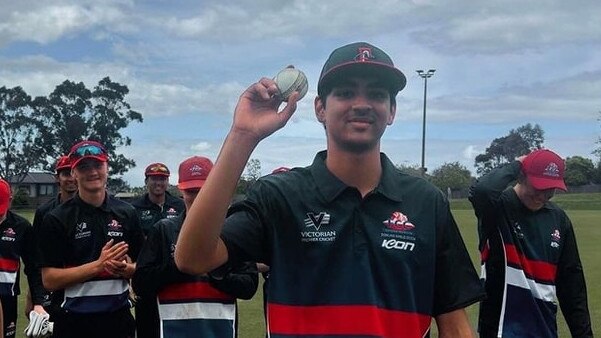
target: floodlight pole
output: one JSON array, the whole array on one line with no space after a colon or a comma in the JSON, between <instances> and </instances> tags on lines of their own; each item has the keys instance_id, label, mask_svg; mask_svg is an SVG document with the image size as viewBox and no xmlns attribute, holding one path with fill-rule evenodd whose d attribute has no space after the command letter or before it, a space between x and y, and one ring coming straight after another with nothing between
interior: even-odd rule
<instances>
[{"instance_id":1,"label":"floodlight pole","mask_svg":"<svg viewBox=\"0 0 601 338\"><path fill-rule=\"evenodd\" d=\"M430 69L426 72L422 70L416 70L419 76L424 79L424 86L423 105L423 109L422 132L422 141L421 164L421 169L420 167L422 177L425 177L426 172L425 161L425 146L426 124L426 108L427 86L427 80L434 75L435 69Z\"/></svg>"}]
</instances>

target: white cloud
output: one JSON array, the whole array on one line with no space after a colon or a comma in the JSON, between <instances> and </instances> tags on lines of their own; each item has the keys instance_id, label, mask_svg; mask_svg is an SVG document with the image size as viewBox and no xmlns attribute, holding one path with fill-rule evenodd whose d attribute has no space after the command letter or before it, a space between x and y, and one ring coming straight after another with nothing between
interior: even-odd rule
<instances>
[{"instance_id":1,"label":"white cloud","mask_svg":"<svg viewBox=\"0 0 601 338\"><path fill-rule=\"evenodd\" d=\"M83 31L87 31L95 27L100 27L109 31L131 31L134 27L127 21L128 15L123 12L129 7L123 2L116 3L111 1L110 2L100 3L93 2L88 5L82 2L74 3L28 3L3 10L5 14L0 16L2 20L0 24L0 46L11 41L31 41L46 44L67 36L79 34Z\"/></svg>"},{"instance_id":2,"label":"white cloud","mask_svg":"<svg viewBox=\"0 0 601 338\"><path fill-rule=\"evenodd\" d=\"M201 142L191 146L191 150L195 151L193 152L198 152L203 153L207 151L212 148L210 143L206 142Z\"/></svg>"},{"instance_id":3,"label":"white cloud","mask_svg":"<svg viewBox=\"0 0 601 338\"><path fill-rule=\"evenodd\" d=\"M473 161L478 154L482 153L484 152L479 150L473 145L467 145L469 146L465 147L462 153L463 157L467 160Z\"/></svg>"}]
</instances>

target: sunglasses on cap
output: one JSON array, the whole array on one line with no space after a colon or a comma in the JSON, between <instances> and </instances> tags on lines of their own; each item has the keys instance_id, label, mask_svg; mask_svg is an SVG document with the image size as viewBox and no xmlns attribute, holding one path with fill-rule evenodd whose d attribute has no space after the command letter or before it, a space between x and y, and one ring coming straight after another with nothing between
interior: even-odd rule
<instances>
[{"instance_id":1,"label":"sunglasses on cap","mask_svg":"<svg viewBox=\"0 0 601 338\"><path fill-rule=\"evenodd\" d=\"M95 145L89 144L85 144L80 146L71 152L70 156L73 157L77 158L87 156L98 156L107 155L106 150L102 147Z\"/></svg>"},{"instance_id":2,"label":"sunglasses on cap","mask_svg":"<svg viewBox=\"0 0 601 338\"><path fill-rule=\"evenodd\" d=\"M158 165L148 168L147 172L152 172L156 173L159 172L163 173L167 173L169 172L168 168L162 165Z\"/></svg>"}]
</instances>

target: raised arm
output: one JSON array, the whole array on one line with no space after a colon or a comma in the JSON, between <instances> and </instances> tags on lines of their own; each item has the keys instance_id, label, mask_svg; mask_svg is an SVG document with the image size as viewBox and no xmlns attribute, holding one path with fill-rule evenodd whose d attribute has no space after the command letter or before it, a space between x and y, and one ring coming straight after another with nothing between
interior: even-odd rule
<instances>
[{"instance_id":1,"label":"raised arm","mask_svg":"<svg viewBox=\"0 0 601 338\"><path fill-rule=\"evenodd\" d=\"M228 258L227 248L220 238L221 231L224 220L238 181L252 152L260 141L284 126L295 111L299 93L292 94L283 110L277 112L283 101L277 96L278 90L273 79L263 78L258 82L252 85L241 95L235 111L233 124L222 146L219 156L204 185L187 214L181 230L175 253L175 262L181 271L191 274L199 274L208 272L227 262Z\"/></svg>"},{"instance_id":2,"label":"raised arm","mask_svg":"<svg viewBox=\"0 0 601 338\"><path fill-rule=\"evenodd\" d=\"M508 186L513 181L517 180L521 169L521 157L518 160L500 167L494 169L489 173L480 178L470 187L468 199L473 205L476 215L479 216L487 210L490 210L496 208L496 204L501 194Z\"/></svg>"}]
</instances>

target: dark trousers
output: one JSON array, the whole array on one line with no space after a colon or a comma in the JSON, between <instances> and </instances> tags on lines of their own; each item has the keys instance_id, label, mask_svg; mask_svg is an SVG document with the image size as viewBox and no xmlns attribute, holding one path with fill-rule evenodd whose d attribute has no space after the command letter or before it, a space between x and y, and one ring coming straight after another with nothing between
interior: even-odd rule
<instances>
[{"instance_id":1,"label":"dark trousers","mask_svg":"<svg viewBox=\"0 0 601 338\"><path fill-rule=\"evenodd\" d=\"M108 313L81 314L69 312L64 312L56 315L54 325L54 337L67 338L128 338L134 338L135 334L135 326L134 319L129 308L125 308L114 312Z\"/></svg>"},{"instance_id":2,"label":"dark trousers","mask_svg":"<svg viewBox=\"0 0 601 338\"><path fill-rule=\"evenodd\" d=\"M139 297L136 302L135 309L135 316L137 335L138 338L159 338L160 336L159 328L160 324L157 301L155 297Z\"/></svg>"},{"instance_id":3,"label":"dark trousers","mask_svg":"<svg viewBox=\"0 0 601 338\"><path fill-rule=\"evenodd\" d=\"M11 338L16 337L17 321L17 296L1 296L0 300L2 304L3 311L4 331L4 338Z\"/></svg>"}]
</instances>

